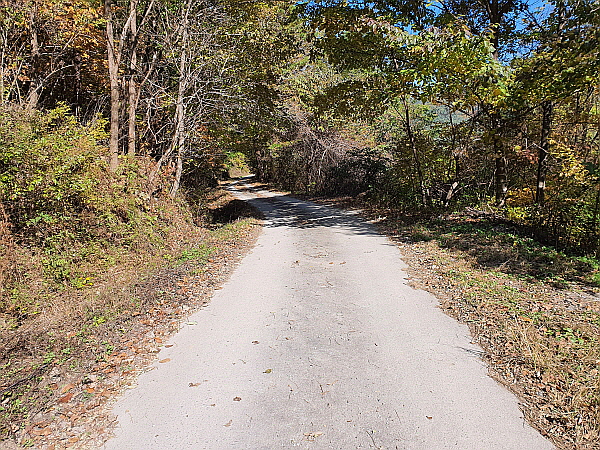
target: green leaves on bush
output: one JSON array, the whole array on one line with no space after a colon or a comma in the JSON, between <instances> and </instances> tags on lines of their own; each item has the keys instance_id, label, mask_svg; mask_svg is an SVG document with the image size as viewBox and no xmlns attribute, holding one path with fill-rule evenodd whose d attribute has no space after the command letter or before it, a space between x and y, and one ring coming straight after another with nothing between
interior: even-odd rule
<instances>
[{"instance_id":1,"label":"green leaves on bush","mask_svg":"<svg viewBox=\"0 0 600 450\"><path fill-rule=\"evenodd\" d=\"M87 210L94 210L100 201L99 188L109 180L103 157L104 149L97 144L98 138L103 137L104 122L99 120L87 126L82 126L70 115L66 106L61 106L47 113L31 112L14 109L0 110L0 195L15 233L38 240L43 239L65 227L74 228L81 223L81 216Z\"/></svg>"}]
</instances>

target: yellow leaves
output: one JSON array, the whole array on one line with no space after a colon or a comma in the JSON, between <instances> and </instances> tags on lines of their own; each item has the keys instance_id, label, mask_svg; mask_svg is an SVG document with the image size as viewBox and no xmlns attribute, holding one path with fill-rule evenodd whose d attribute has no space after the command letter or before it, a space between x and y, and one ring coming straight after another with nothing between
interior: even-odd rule
<instances>
[{"instance_id":1,"label":"yellow leaves","mask_svg":"<svg viewBox=\"0 0 600 450\"><path fill-rule=\"evenodd\" d=\"M573 148L563 143L551 139L549 142L551 144L550 151L552 155L559 163L559 167L558 174L559 178L571 178L578 182L585 182L589 176L589 172L584 166Z\"/></svg>"}]
</instances>

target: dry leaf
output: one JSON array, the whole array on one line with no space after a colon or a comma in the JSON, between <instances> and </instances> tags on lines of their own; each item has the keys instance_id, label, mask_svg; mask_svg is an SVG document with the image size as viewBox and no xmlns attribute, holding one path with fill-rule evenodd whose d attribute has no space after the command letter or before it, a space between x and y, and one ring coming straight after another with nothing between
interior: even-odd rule
<instances>
[{"instance_id":1,"label":"dry leaf","mask_svg":"<svg viewBox=\"0 0 600 450\"><path fill-rule=\"evenodd\" d=\"M48 427L46 427L40 430L34 430L30 431L31 436L32 435L39 436L47 436L51 434L52 432L52 430Z\"/></svg>"},{"instance_id":2,"label":"dry leaf","mask_svg":"<svg viewBox=\"0 0 600 450\"><path fill-rule=\"evenodd\" d=\"M251 342L256 345L257 344L259 344L259 341L256 340Z\"/></svg>"},{"instance_id":3,"label":"dry leaf","mask_svg":"<svg viewBox=\"0 0 600 450\"><path fill-rule=\"evenodd\" d=\"M263 372L264 373L268 373L266 374L271 373L272 373L272 369L268 369Z\"/></svg>"},{"instance_id":4,"label":"dry leaf","mask_svg":"<svg viewBox=\"0 0 600 450\"><path fill-rule=\"evenodd\" d=\"M235 401L241 401L242 400L241 397L236 397L232 400Z\"/></svg>"},{"instance_id":5,"label":"dry leaf","mask_svg":"<svg viewBox=\"0 0 600 450\"><path fill-rule=\"evenodd\" d=\"M59 403L65 403L69 402L72 398L73 397L73 393L69 393L65 395L58 400Z\"/></svg>"},{"instance_id":6,"label":"dry leaf","mask_svg":"<svg viewBox=\"0 0 600 450\"><path fill-rule=\"evenodd\" d=\"M67 385L62 388L61 393L64 393L74 388L75 387L73 383Z\"/></svg>"},{"instance_id":7,"label":"dry leaf","mask_svg":"<svg viewBox=\"0 0 600 450\"><path fill-rule=\"evenodd\" d=\"M324 434L323 432L309 432L303 434L305 435L307 440L312 441L316 439L318 437Z\"/></svg>"},{"instance_id":8,"label":"dry leaf","mask_svg":"<svg viewBox=\"0 0 600 450\"><path fill-rule=\"evenodd\" d=\"M196 387L200 385L202 383L197 382L199 383L189 383L189 387Z\"/></svg>"},{"instance_id":9,"label":"dry leaf","mask_svg":"<svg viewBox=\"0 0 600 450\"><path fill-rule=\"evenodd\" d=\"M230 427L232 424L232 420L229 421L229 422L224 425L224 427Z\"/></svg>"},{"instance_id":10,"label":"dry leaf","mask_svg":"<svg viewBox=\"0 0 600 450\"><path fill-rule=\"evenodd\" d=\"M172 359L168 358L165 358L167 359L160 360L159 363L165 363L170 361Z\"/></svg>"}]
</instances>

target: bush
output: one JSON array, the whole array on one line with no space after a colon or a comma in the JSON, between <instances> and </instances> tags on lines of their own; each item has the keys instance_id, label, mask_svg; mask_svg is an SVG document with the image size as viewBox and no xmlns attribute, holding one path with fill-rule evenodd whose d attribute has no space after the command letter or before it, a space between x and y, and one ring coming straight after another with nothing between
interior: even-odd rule
<instances>
[{"instance_id":1,"label":"bush","mask_svg":"<svg viewBox=\"0 0 600 450\"><path fill-rule=\"evenodd\" d=\"M0 230L2 234L0 241L0 282L0 313L27 316L39 310L35 305L42 297L45 303L58 292L67 289L83 289L94 284L94 277L115 264L121 254L159 247L170 223L170 207L177 208L170 200L161 203L161 208L153 207L151 198L145 193L145 179L135 160L122 160L117 174L110 173L106 160L106 148L99 143L105 137L102 119L88 125L79 124L64 105L46 113L7 108L0 110Z\"/></svg>"},{"instance_id":2,"label":"bush","mask_svg":"<svg viewBox=\"0 0 600 450\"><path fill-rule=\"evenodd\" d=\"M68 112L67 107L62 106L48 113L30 112L13 109L0 110L0 198L3 202L13 233L19 237L41 243L63 229L80 230L85 212L97 208L100 204L99 191L101 186L111 181L103 157L104 150L97 144L98 138L103 137L102 129L104 125L101 120L89 126L81 126Z\"/></svg>"}]
</instances>

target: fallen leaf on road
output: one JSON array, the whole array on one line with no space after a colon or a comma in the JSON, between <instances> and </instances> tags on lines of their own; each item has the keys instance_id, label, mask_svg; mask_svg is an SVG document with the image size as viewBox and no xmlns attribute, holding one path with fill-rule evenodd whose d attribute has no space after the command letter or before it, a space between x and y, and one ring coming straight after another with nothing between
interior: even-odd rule
<instances>
[{"instance_id":1,"label":"fallen leaf on road","mask_svg":"<svg viewBox=\"0 0 600 450\"><path fill-rule=\"evenodd\" d=\"M426 416L427 419L431 420L432 418L432 416Z\"/></svg>"},{"instance_id":2,"label":"fallen leaf on road","mask_svg":"<svg viewBox=\"0 0 600 450\"><path fill-rule=\"evenodd\" d=\"M307 437L305 438L310 441L312 441L316 439L318 437L324 434L323 432L308 432L303 435Z\"/></svg>"},{"instance_id":3,"label":"fallen leaf on road","mask_svg":"<svg viewBox=\"0 0 600 450\"><path fill-rule=\"evenodd\" d=\"M251 342L254 344L259 344L259 341L255 341L257 340Z\"/></svg>"},{"instance_id":4,"label":"fallen leaf on road","mask_svg":"<svg viewBox=\"0 0 600 450\"><path fill-rule=\"evenodd\" d=\"M189 387L196 387L200 385L202 383L189 383Z\"/></svg>"},{"instance_id":5,"label":"fallen leaf on road","mask_svg":"<svg viewBox=\"0 0 600 450\"><path fill-rule=\"evenodd\" d=\"M168 358L165 358L167 359L160 360L159 363L165 363L170 361L172 359Z\"/></svg>"},{"instance_id":6,"label":"fallen leaf on road","mask_svg":"<svg viewBox=\"0 0 600 450\"><path fill-rule=\"evenodd\" d=\"M197 325L197 322L189 322L186 324L191 325Z\"/></svg>"},{"instance_id":7,"label":"fallen leaf on road","mask_svg":"<svg viewBox=\"0 0 600 450\"><path fill-rule=\"evenodd\" d=\"M272 373L272 369L268 369L263 372L264 373L268 373L266 374L271 373Z\"/></svg>"},{"instance_id":8,"label":"fallen leaf on road","mask_svg":"<svg viewBox=\"0 0 600 450\"><path fill-rule=\"evenodd\" d=\"M233 401L241 401L242 400L241 397L234 397Z\"/></svg>"},{"instance_id":9,"label":"fallen leaf on road","mask_svg":"<svg viewBox=\"0 0 600 450\"><path fill-rule=\"evenodd\" d=\"M231 419L230 421L223 426L227 427L230 427L232 424L232 420Z\"/></svg>"},{"instance_id":10,"label":"fallen leaf on road","mask_svg":"<svg viewBox=\"0 0 600 450\"><path fill-rule=\"evenodd\" d=\"M173 347L173 344L168 344L170 345L165 345L165 348L168 348Z\"/></svg>"}]
</instances>

